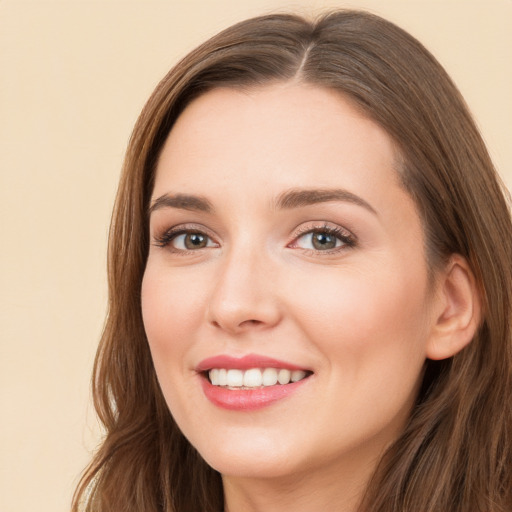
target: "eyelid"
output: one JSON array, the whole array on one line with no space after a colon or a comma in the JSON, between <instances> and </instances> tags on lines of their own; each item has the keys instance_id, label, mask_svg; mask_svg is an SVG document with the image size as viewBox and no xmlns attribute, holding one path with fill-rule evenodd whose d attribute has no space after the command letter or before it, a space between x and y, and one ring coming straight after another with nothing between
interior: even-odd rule
<instances>
[{"instance_id":1,"label":"eyelid","mask_svg":"<svg viewBox=\"0 0 512 512\"><path fill-rule=\"evenodd\" d=\"M326 255L349 249L357 245L357 237L352 232L340 225L325 221L323 222L307 223L300 226L295 233L292 242L287 246L289 247L299 249L310 252L315 254ZM334 236L343 242L341 246L322 251L315 249L308 249L297 246L297 242L301 237L316 232L324 232Z\"/></svg>"},{"instance_id":2,"label":"eyelid","mask_svg":"<svg viewBox=\"0 0 512 512\"><path fill-rule=\"evenodd\" d=\"M198 252L201 248L192 250L178 249L169 247L173 240L182 234L199 233L208 237L218 248L219 244L215 237L211 232L211 231L204 226L199 224L181 224L164 229L159 232L159 234L155 233L153 235L153 239L154 243L157 247L166 248L176 253ZM210 246L201 249L211 248Z\"/></svg>"},{"instance_id":3,"label":"eyelid","mask_svg":"<svg viewBox=\"0 0 512 512\"><path fill-rule=\"evenodd\" d=\"M338 224L326 221L312 221L301 224L295 231L294 237L298 237L305 234L315 231L319 231L338 232L342 234L347 237L356 238L352 232L346 228Z\"/></svg>"},{"instance_id":4,"label":"eyelid","mask_svg":"<svg viewBox=\"0 0 512 512\"><path fill-rule=\"evenodd\" d=\"M325 221L304 223L296 229L291 242L287 244L287 247L313 253L317 255L322 254L326 255L349 249L357 245L357 237L349 230L341 225ZM220 246L216 236L207 228L204 225L192 223L179 224L162 230L158 234L153 232L153 239L154 243L157 247L166 248L174 253L181 254L195 253L203 249L210 249ZM298 246L297 242L301 237L316 232L324 232L334 236L342 242L342 245L334 248L323 250L303 248ZM174 247L169 247L176 238L181 234L199 233L205 236L216 245L194 249L178 249Z\"/></svg>"}]
</instances>

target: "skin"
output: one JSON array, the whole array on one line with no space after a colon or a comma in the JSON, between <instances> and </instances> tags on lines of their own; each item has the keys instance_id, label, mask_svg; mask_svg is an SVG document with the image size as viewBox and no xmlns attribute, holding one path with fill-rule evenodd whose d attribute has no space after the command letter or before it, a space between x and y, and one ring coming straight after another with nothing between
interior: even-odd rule
<instances>
[{"instance_id":1,"label":"skin","mask_svg":"<svg viewBox=\"0 0 512 512\"><path fill-rule=\"evenodd\" d=\"M448 309L446 295L428 280L422 226L412 199L399 184L395 148L387 134L337 93L304 84L285 83L244 91L217 89L198 98L183 112L167 139L157 166L150 226L152 241L142 286L142 307L145 327L159 381L169 407L181 430L208 463L223 474L227 510L232 512L325 510L354 511L379 457L404 427L418 390L426 357L433 346L439 346L439 319ZM203 359L221 354L238 357L253 353L283 360L314 372L292 396L257 411L229 411L215 406L204 397L196 367ZM343 189L365 201L367 207L352 200L333 200L287 208L275 207L276 199L292 189ZM355 241L328 251L313 247L307 231L322 232L326 226L339 229ZM164 246L157 241L171 228L179 227L208 235L206 248L184 250L183 235ZM190 201L178 208L157 200L177 194L195 195L208 200L212 211L196 210ZM467 272L456 262L458 280L467 284Z\"/></svg>"}]
</instances>

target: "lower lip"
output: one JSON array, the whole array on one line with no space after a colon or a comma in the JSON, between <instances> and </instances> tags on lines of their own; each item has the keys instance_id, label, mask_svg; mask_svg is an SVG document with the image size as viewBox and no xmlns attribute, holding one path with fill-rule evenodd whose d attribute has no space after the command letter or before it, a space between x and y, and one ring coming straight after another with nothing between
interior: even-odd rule
<instances>
[{"instance_id":1,"label":"lower lip","mask_svg":"<svg viewBox=\"0 0 512 512\"><path fill-rule=\"evenodd\" d=\"M303 379L297 382L284 385L277 385L252 389L230 389L212 385L206 378L202 377L201 382L204 394L210 402L219 407L230 410L243 411L250 411L260 409L268 406L280 400L287 398L306 382L309 378Z\"/></svg>"}]
</instances>

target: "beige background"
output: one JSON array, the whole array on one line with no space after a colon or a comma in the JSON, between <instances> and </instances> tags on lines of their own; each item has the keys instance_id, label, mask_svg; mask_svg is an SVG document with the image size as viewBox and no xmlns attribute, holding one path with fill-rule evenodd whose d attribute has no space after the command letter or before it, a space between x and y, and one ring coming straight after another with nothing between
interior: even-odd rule
<instances>
[{"instance_id":1,"label":"beige background","mask_svg":"<svg viewBox=\"0 0 512 512\"><path fill-rule=\"evenodd\" d=\"M79 473L99 439L97 426L89 401L89 380L94 353L103 322L106 300L105 257L108 223L123 153L133 124L146 98L170 65L209 35L239 19L269 11L295 9L308 13L335 6L365 7L385 16L412 32L438 56L460 87L476 117L496 163L509 187L512 183L511 121L512 117L512 0L374 1L184 0L124 2L47 1L31 2L0 0L0 210L1 214L0 395L0 511L6 511L66 512Z\"/></svg>"}]
</instances>

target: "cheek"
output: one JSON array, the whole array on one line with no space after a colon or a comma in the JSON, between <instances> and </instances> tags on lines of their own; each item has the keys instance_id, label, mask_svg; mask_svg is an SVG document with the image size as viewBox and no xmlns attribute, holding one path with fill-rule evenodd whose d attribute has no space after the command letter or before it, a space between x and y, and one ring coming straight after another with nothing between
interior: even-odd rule
<instances>
[{"instance_id":1,"label":"cheek","mask_svg":"<svg viewBox=\"0 0 512 512\"><path fill-rule=\"evenodd\" d=\"M382 363L389 363L388 359L393 356L403 361L413 354L421 362L424 357L424 344L426 336L426 281L422 272L398 273L388 266L388 271L383 272L382 268L368 269L363 273L342 268L338 273L312 276L303 276L307 282L292 287L290 294L294 301L298 320L307 332L309 338L315 340L320 349L327 354L335 354L345 359L349 356L355 361Z\"/></svg>"},{"instance_id":2,"label":"cheek","mask_svg":"<svg viewBox=\"0 0 512 512\"><path fill-rule=\"evenodd\" d=\"M189 349L199 337L200 326L205 314L203 306L205 302L200 286L193 286L198 281L181 277L180 272L174 272L148 264L143 280L141 290L141 298L143 322L157 376L164 394L169 406L177 410L182 407L176 402L181 401L177 391L183 388L183 376L192 375L192 363L189 358Z\"/></svg>"},{"instance_id":3,"label":"cheek","mask_svg":"<svg viewBox=\"0 0 512 512\"><path fill-rule=\"evenodd\" d=\"M190 346L198 336L198 327L203 316L202 301L197 287L191 286L189 279L180 279L179 274L148 264L142 283L141 292L142 315L145 329L157 377L167 404L177 422L181 424L188 418L195 418L195 412L192 406L195 402L191 386L186 384L187 378L193 375L191 363L187 357Z\"/></svg>"},{"instance_id":4,"label":"cheek","mask_svg":"<svg viewBox=\"0 0 512 512\"><path fill-rule=\"evenodd\" d=\"M190 336L191 332L198 324L198 320L203 314L203 301L199 287L194 286L194 280L182 279L168 271L158 269L148 265L143 279L141 291L142 315L147 336L151 346L157 346L161 349L170 346L176 347L183 338Z\"/></svg>"},{"instance_id":5,"label":"cheek","mask_svg":"<svg viewBox=\"0 0 512 512\"><path fill-rule=\"evenodd\" d=\"M366 432L368 436L387 429L400 429L417 394L425 359L426 323L424 285L423 278L369 272L364 275L360 273L344 273L340 279L322 279L318 274L314 280L316 291L310 294L300 293L298 289L294 292L295 308L298 313L297 320L309 339L323 355L324 365L318 375L328 375L322 399L327 406L318 408L320 423L332 429L325 434L334 442L338 432L353 431L352 423L356 417L364 420Z\"/></svg>"}]
</instances>

